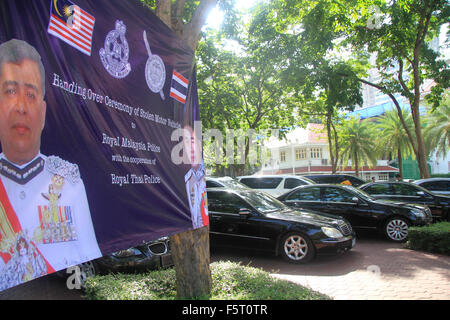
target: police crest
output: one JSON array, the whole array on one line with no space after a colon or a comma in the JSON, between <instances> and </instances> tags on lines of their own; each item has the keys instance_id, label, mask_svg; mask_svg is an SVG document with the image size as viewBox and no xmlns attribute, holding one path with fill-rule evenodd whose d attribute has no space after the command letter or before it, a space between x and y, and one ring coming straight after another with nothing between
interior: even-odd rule
<instances>
[{"instance_id":1,"label":"police crest","mask_svg":"<svg viewBox=\"0 0 450 320\"><path fill-rule=\"evenodd\" d=\"M166 77L166 72L164 63L162 59L158 55L152 54L147 38L145 29L143 35L144 41L149 57L146 64L145 71L145 75L147 84L149 88L152 92L160 94L162 100L166 100L163 92L163 88L165 83Z\"/></svg>"},{"instance_id":2,"label":"police crest","mask_svg":"<svg viewBox=\"0 0 450 320\"><path fill-rule=\"evenodd\" d=\"M131 70L131 66L128 62L129 56L129 48L128 43L125 37L126 30L126 26L122 21L118 20L115 24L115 30L110 31L106 37L105 41L104 48L100 49L99 53L103 66L107 70L109 74L115 78L120 79L125 78L129 74Z\"/></svg>"}]
</instances>

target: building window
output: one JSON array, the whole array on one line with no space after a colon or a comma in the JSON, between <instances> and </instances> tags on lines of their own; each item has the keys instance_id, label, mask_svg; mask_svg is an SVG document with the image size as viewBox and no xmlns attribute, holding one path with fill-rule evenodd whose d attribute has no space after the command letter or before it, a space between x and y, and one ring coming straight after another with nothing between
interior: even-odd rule
<instances>
[{"instance_id":1,"label":"building window","mask_svg":"<svg viewBox=\"0 0 450 320\"><path fill-rule=\"evenodd\" d=\"M285 151L281 151L280 154L280 161L282 162L286 162L286 153Z\"/></svg>"},{"instance_id":2,"label":"building window","mask_svg":"<svg viewBox=\"0 0 450 320\"><path fill-rule=\"evenodd\" d=\"M379 180L386 181L388 181L389 180L388 175L387 173L380 173L379 176Z\"/></svg>"},{"instance_id":3,"label":"building window","mask_svg":"<svg viewBox=\"0 0 450 320\"><path fill-rule=\"evenodd\" d=\"M296 148L295 153L296 160L299 160L306 159L306 149L297 149Z\"/></svg>"},{"instance_id":4,"label":"building window","mask_svg":"<svg viewBox=\"0 0 450 320\"><path fill-rule=\"evenodd\" d=\"M311 159L321 159L322 157L322 149L320 148L311 148Z\"/></svg>"}]
</instances>

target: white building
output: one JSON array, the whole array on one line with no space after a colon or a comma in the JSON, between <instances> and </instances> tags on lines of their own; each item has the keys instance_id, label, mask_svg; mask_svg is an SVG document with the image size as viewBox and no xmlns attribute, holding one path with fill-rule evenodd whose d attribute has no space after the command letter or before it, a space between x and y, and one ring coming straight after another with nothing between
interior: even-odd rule
<instances>
[{"instance_id":1,"label":"white building","mask_svg":"<svg viewBox=\"0 0 450 320\"><path fill-rule=\"evenodd\" d=\"M307 175L310 174L331 174L332 172L326 130L322 124L308 124L307 128L297 128L287 133L286 138L282 140L269 140L266 146L270 151L270 159L264 163L262 169L258 174L266 175L277 174ZM359 177L368 182L373 176L377 180L387 180L398 172L398 169L388 165L387 160L379 160L377 165L374 169L367 166L360 167ZM339 167L337 173L342 173L355 175L355 171L350 164L344 168Z\"/></svg>"}]
</instances>

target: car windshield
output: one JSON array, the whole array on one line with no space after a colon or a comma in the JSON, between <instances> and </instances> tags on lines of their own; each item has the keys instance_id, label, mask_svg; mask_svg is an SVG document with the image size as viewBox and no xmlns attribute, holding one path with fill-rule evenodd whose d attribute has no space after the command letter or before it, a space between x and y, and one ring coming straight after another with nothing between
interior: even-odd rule
<instances>
[{"instance_id":1,"label":"car windshield","mask_svg":"<svg viewBox=\"0 0 450 320\"><path fill-rule=\"evenodd\" d=\"M350 190L352 192L357 194L358 196L364 200L369 201L375 201L376 199L372 197L372 196L367 193L366 192L354 187L350 186L344 186L345 188Z\"/></svg>"},{"instance_id":2,"label":"car windshield","mask_svg":"<svg viewBox=\"0 0 450 320\"><path fill-rule=\"evenodd\" d=\"M284 210L288 207L275 198L264 192L257 192L251 191L253 192L240 192L239 195L245 200L253 207L262 213L267 213L277 211Z\"/></svg>"}]
</instances>

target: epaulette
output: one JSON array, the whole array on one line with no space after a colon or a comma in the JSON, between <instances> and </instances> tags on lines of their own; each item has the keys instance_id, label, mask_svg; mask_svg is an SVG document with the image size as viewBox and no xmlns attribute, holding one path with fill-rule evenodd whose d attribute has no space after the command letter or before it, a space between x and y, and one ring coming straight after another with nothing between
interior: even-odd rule
<instances>
[{"instance_id":1,"label":"epaulette","mask_svg":"<svg viewBox=\"0 0 450 320\"><path fill-rule=\"evenodd\" d=\"M70 183L75 184L79 182L81 178L78 165L71 163L56 156L48 156L46 160L45 167L50 173L58 175L69 181Z\"/></svg>"}]
</instances>

